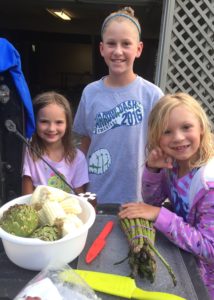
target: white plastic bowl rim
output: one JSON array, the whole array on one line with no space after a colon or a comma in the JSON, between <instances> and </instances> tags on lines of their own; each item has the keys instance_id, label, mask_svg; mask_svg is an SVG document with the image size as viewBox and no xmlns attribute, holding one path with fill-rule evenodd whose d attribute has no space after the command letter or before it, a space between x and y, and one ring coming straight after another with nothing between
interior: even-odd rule
<instances>
[{"instance_id":1,"label":"white plastic bowl rim","mask_svg":"<svg viewBox=\"0 0 214 300\"><path fill-rule=\"evenodd\" d=\"M5 239L14 243L26 245L38 245L36 246L43 245L48 245L52 244L61 243L67 240L69 240L81 235L82 234L87 231L91 227L94 222L95 218L95 212L93 206L89 203L85 199L81 197L76 196L79 200L81 204L81 201L85 203L89 210L90 214L90 216L86 222L79 228L73 233L68 234L66 235L62 238L58 240L54 241L44 241L40 239L35 238L23 237L16 236L7 232L0 227L0 238ZM0 219L5 211L8 210L9 207L15 204L28 203L29 198L30 199L31 195L25 195L10 201L2 206L0 209Z\"/></svg>"}]
</instances>

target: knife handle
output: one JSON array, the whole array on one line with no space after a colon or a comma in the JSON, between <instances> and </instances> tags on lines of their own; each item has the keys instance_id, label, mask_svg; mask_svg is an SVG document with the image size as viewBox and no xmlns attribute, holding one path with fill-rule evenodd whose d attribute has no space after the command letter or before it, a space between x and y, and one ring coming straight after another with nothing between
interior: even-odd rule
<instances>
[{"instance_id":1,"label":"knife handle","mask_svg":"<svg viewBox=\"0 0 214 300\"><path fill-rule=\"evenodd\" d=\"M111 231L114 225L114 222L112 221L108 221L101 232L98 237L101 239L105 240L105 239Z\"/></svg>"}]
</instances>

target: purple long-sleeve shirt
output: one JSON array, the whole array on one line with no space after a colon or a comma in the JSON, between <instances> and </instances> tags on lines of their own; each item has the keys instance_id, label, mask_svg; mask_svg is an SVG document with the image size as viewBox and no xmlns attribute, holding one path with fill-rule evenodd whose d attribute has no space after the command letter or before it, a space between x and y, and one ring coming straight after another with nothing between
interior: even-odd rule
<instances>
[{"instance_id":1,"label":"purple long-sleeve shirt","mask_svg":"<svg viewBox=\"0 0 214 300\"><path fill-rule=\"evenodd\" d=\"M197 257L201 275L204 282L210 294L212 300L214 300L214 172L214 158L207 165L197 170L193 170L188 174L181 178L177 178L177 167L170 171L162 169L160 173L152 173L145 167L142 180L143 184L142 192L143 198L145 202L159 207L167 197L171 202L174 212L173 212L162 206L159 215L154 224L155 228L160 231L171 241L179 247L191 253Z\"/></svg>"}]
</instances>

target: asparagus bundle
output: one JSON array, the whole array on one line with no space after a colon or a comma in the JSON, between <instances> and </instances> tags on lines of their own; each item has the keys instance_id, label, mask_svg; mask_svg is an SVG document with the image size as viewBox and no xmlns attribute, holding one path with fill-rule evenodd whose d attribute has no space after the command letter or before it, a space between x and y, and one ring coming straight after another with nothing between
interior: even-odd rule
<instances>
[{"instance_id":1,"label":"asparagus bundle","mask_svg":"<svg viewBox=\"0 0 214 300\"><path fill-rule=\"evenodd\" d=\"M170 266L157 250L154 245L155 239L155 229L153 226L153 222L140 218L131 219L125 218L120 220L120 222L122 229L126 236L130 247L128 256L129 260L129 264L132 272L130 276L135 278L138 275L143 278L146 278L152 282L154 282L156 273L157 266L156 259L156 255L163 262L172 278L173 284L176 285L176 279L174 274Z\"/></svg>"}]
</instances>

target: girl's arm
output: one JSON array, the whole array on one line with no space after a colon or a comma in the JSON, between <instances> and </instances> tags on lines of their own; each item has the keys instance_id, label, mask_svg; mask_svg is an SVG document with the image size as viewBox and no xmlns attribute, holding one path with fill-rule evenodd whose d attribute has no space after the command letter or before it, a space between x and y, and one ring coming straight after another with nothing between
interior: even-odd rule
<instances>
[{"instance_id":1,"label":"girl's arm","mask_svg":"<svg viewBox=\"0 0 214 300\"><path fill-rule=\"evenodd\" d=\"M32 194L34 190L34 188L31 177L27 176L23 176L22 179L22 195Z\"/></svg>"},{"instance_id":2,"label":"girl's arm","mask_svg":"<svg viewBox=\"0 0 214 300\"><path fill-rule=\"evenodd\" d=\"M148 155L147 160L143 173L142 182L142 193L143 201L147 203L157 205L159 207L168 196L167 182L166 169L172 169L173 165L172 164L172 158L167 155L158 147L155 147Z\"/></svg>"},{"instance_id":3,"label":"girl's arm","mask_svg":"<svg viewBox=\"0 0 214 300\"><path fill-rule=\"evenodd\" d=\"M194 224L189 224L185 222L183 218L178 216L174 213L162 207L154 225L157 229L163 233L168 239L179 247L210 263L214 263L214 200L214 190L210 190L204 197L199 200L194 212Z\"/></svg>"},{"instance_id":4,"label":"girl's arm","mask_svg":"<svg viewBox=\"0 0 214 300\"><path fill-rule=\"evenodd\" d=\"M167 179L165 175L165 173L163 169L158 172L154 172L150 171L147 167L145 167L143 172L142 181L142 193L143 201L146 203L153 204L151 205L161 206L161 205L168 196L167 191Z\"/></svg>"},{"instance_id":5,"label":"girl's arm","mask_svg":"<svg viewBox=\"0 0 214 300\"><path fill-rule=\"evenodd\" d=\"M81 141L80 149L86 156L91 142L91 139L87 136L83 136L81 140Z\"/></svg>"},{"instance_id":6,"label":"girl's arm","mask_svg":"<svg viewBox=\"0 0 214 300\"><path fill-rule=\"evenodd\" d=\"M181 217L170 211L164 207L157 207L146 204L142 202L140 203L127 203L122 205L122 209L118 215L122 218L139 218L139 217L154 221L154 227L165 235L169 240L182 249L191 253L201 259L205 260L206 262L214 264L214 190L208 192L204 198L199 200L196 208L194 224L189 224Z\"/></svg>"},{"instance_id":7,"label":"girl's arm","mask_svg":"<svg viewBox=\"0 0 214 300\"><path fill-rule=\"evenodd\" d=\"M83 185L83 186L76 188L74 188L74 191L77 195L81 193L85 193L86 191L86 184Z\"/></svg>"},{"instance_id":8,"label":"girl's arm","mask_svg":"<svg viewBox=\"0 0 214 300\"><path fill-rule=\"evenodd\" d=\"M164 185L167 184L165 175L163 170L159 171L155 170L151 170L147 167L145 167L143 172L142 181L142 190L143 202L134 202L126 203L121 205L121 210L118 217L125 218L143 218L148 220L155 221L159 214L161 205L167 197L167 192L166 194Z\"/></svg>"},{"instance_id":9,"label":"girl's arm","mask_svg":"<svg viewBox=\"0 0 214 300\"><path fill-rule=\"evenodd\" d=\"M88 166L85 155L80 149L77 149L76 157L75 158L71 165L71 167L73 170L73 177L71 182L70 183L73 188L74 192L78 195L80 193L84 193L86 192L86 188L89 181L88 172Z\"/></svg>"}]
</instances>

